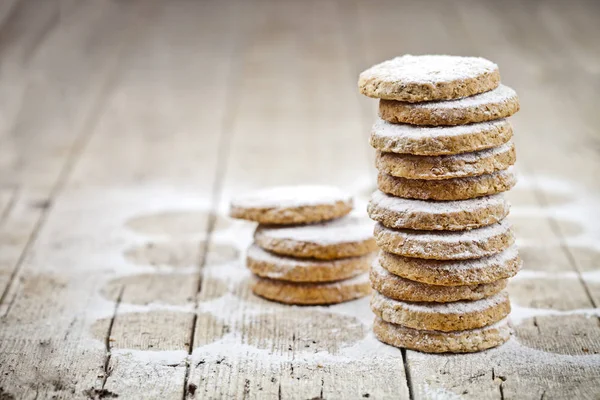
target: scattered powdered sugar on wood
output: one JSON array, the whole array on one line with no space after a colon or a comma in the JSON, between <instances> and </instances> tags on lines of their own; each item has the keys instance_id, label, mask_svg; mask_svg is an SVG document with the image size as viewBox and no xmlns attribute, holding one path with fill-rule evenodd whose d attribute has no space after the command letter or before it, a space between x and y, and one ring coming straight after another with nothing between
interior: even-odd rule
<instances>
[{"instance_id":1,"label":"scattered powdered sugar on wood","mask_svg":"<svg viewBox=\"0 0 600 400\"><path fill-rule=\"evenodd\" d=\"M326 245L352 243L360 242L371 239L373 234L373 222L365 218L354 216L348 216L333 221L315 224L287 227L271 227L261 226L257 229L256 234L271 239L284 239L299 242L305 242Z\"/></svg>"},{"instance_id":2,"label":"scattered powdered sugar on wood","mask_svg":"<svg viewBox=\"0 0 600 400\"><path fill-rule=\"evenodd\" d=\"M371 302L376 309L392 309L401 311L404 310L422 313L449 314L469 314L482 312L498 305L508 300L508 294L505 292L501 292L484 299L468 301L459 301L446 303L424 302L409 302L391 299L377 292L374 292Z\"/></svg>"},{"instance_id":3,"label":"scattered powdered sugar on wood","mask_svg":"<svg viewBox=\"0 0 600 400\"><path fill-rule=\"evenodd\" d=\"M250 192L232 199L230 206L240 208L256 208L260 209L281 208L294 208L308 206L329 205L333 205L338 202L352 202L352 196L336 187L324 185L298 185L296 186L285 186L266 188Z\"/></svg>"},{"instance_id":4,"label":"scattered powdered sugar on wood","mask_svg":"<svg viewBox=\"0 0 600 400\"><path fill-rule=\"evenodd\" d=\"M511 127L507 119L500 119L491 121L461 125L449 126L424 126L405 124L393 124L382 119L378 118L371 130L373 135L384 138L395 139L393 138L401 139L403 138L417 140L425 138L440 138L467 135L484 134L490 131L495 131L505 127Z\"/></svg>"},{"instance_id":5,"label":"scattered powdered sugar on wood","mask_svg":"<svg viewBox=\"0 0 600 400\"><path fill-rule=\"evenodd\" d=\"M518 99L516 92L511 88L501 84L496 89L480 94L455 100L441 101L435 101L416 103L402 103L404 107L408 108L417 109L444 110L471 109L476 107L497 104L504 104Z\"/></svg>"},{"instance_id":6,"label":"scattered powdered sugar on wood","mask_svg":"<svg viewBox=\"0 0 600 400\"><path fill-rule=\"evenodd\" d=\"M432 83L449 82L467 79L472 79L484 74L489 74L498 70L498 66L494 63L483 58L475 57L464 57L444 55L422 55L418 56L410 55L404 55L390 60L385 61L370 68L360 74L359 80L369 80L373 79L384 82L423 83Z\"/></svg>"},{"instance_id":7,"label":"scattered powdered sugar on wood","mask_svg":"<svg viewBox=\"0 0 600 400\"><path fill-rule=\"evenodd\" d=\"M374 206L397 213L399 218L405 214L421 213L435 215L468 212L475 212L492 208L503 207L509 209L509 204L502 193L498 194L471 199L456 201L431 201L412 199L407 199L389 195L379 190L373 193L370 201Z\"/></svg>"}]
</instances>

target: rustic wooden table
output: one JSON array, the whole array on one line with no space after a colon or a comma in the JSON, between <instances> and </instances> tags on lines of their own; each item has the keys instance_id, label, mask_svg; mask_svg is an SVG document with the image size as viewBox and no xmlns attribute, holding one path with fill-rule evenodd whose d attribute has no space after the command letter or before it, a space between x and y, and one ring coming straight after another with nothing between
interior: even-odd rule
<instances>
[{"instance_id":1,"label":"rustic wooden table","mask_svg":"<svg viewBox=\"0 0 600 400\"><path fill-rule=\"evenodd\" d=\"M301 1L2 0L0 6L0 398L153 398L408 399L469 398L600 399L600 132L600 23L600 4L596 1L485 1L305 0ZM355 193L362 208L374 186L373 152L366 141L377 103L357 94L357 74L369 65L402 53L441 53L480 55L498 62L504 82L519 91L523 111L514 117L521 183L510 194L513 205L510 219L518 232L525 268L511 283L515 337L503 347L474 355L430 355L387 347L373 339L367 299L329 307L288 307L263 301L251 295L242 259L253 226L226 218L226 204L233 193L256 187L307 182L336 184Z\"/></svg>"}]
</instances>

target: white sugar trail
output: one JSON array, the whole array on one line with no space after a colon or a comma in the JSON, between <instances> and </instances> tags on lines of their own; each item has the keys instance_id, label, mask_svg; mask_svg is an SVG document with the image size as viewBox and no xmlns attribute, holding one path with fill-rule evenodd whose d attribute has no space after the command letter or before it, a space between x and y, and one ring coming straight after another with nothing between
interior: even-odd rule
<instances>
[{"instance_id":1,"label":"white sugar trail","mask_svg":"<svg viewBox=\"0 0 600 400\"><path fill-rule=\"evenodd\" d=\"M513 303L512 306L512 310L509 316L511 322L516 325L521 324L524 320L540 316L561 316L580 315L588 317L600 317L600 309L596 308L580 309L568 310L564 311L549 309L535 308L523 307Z\"/></svg>"}]
</instances>

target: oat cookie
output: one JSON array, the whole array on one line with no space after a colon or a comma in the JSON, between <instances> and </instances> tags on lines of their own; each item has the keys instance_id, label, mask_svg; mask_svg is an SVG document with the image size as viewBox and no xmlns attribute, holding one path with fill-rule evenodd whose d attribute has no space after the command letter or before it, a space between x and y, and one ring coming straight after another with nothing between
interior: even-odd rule
<instances>
[{"instance_id":1,"label":"oat cookie","mask_svg":"<svg viewBox=\"0 0 600 400\"><path fill-rule=\"evenodd\" d=\"M471 301L457 301L450 303L409 302L391 299L376 291L371 298L371 308L375 314L384 321L410 328L424 330L450 332L481 328L495 323L507 317L510 312L510 303L507 292L501 292L483 299Z\"/></svg>"},{"instance_id":2,"label":"oat cookie","mask_svg":"<svg viewBox=\"0 0 600 400\"><path fill-rule=\"evenodd\" d=\"M350 213L353 207L353 198L336 187L316 185L299 185L297 186L285 186L268 188L254 191L238 197L232 200L230 210L230 217L249 220L264 224L274 224L283 225L322 222L338 218Z\"/></svg>"},{"instance_id":3,"label":"oat cookie","mask_svg":"<svg viewBox=\"0 0 600 400\"><path fill-rule=\"evenodd\" d=\"M247 267L255 274L261 277L280 280L298 282L328 282L341 280L353 277L367 271L374 257L374 252L363 256L352 257L335 260L300 259L274 254L262 249L253 243L249 248L246 254Z\"/></svg>"},{"instance_id":4,"label":"oat cookie","mask_svg":"<svg viewBox=\"0 0 600 400\"><path fill-rule=\"evenodd\" d=\"M363 297L369 294L371 290L367 274L362 274L353 278L334 282L318 283L301 283L281 281L264 278L257 278L253 286L253 292L257 295L267 299L287 304L306 305L314 305L335 304Z\"/></svg>"},{"instance_id":5,"label":"oat cookie","mask_svg":"<svg viewBox=\"0 0 600 400\"><path fill-rule=\"evenodd\" d=\"M408 199L391 196L380 191L375 191L372 195L367 210L370 218L390 228L403 229L426 230L467 230L497 223L506 217L509 212L509 204L501 193L494 195L459 201L432 201Z\"/></svg>"},{"instance_id":6,"label":"oat cookie","mask_svg":"<svg viewBox=\"0 0 600 400\"><path fill-rule=\"evenodd\" d=\"M423 55L419 56L406 55L385 61L370 68L360 74L358 86L361 93L369 97L414 102L454 99L473 95L491 90L497 87L500 81L500 76L498 66L490 61L482 58L439 55Z\"/></svg>"},{"instance_id":7,"label":"oat cookie","mask_svg":"<svg viewBox=\"0 0 600 400\"><path fill-rule=\"evenodd\" d=\"M515 238L508 222L504 220L493 225L466 231L422 231L399 229L390 229L377 222L374 231L374 235L378 246L384 251L402 256L438 260L455 260L472 259L484 257L499 253L514 244Z\"/></svg>"},{"instance_id":8,"label":"oat cookie","mask_svg":"<svg viewBox=\"0 0 600 400\"><path fill-rule=\"evenodd\" d=\"M393 346L431 353L465 353L481 351L504 344L510 337L511 330L506 319L482 328L452 332L446 332L427 330L417 330L386 322L376 316L373 329L375 335L380 341Z\"/></svg>"},{"instance_id":9,"label":"oat cookie","mask_svg":"<svg viewBox=\"0 0 600 400\"><path fill-rule=\"evenodd\" d=\"M507 292L501 292L487 298L473 301L461 301L446 303L409 302L394 300L375 291L371 299L371 308L378 317L388 322L419 330L432 330L448 332L480 328L497 322L507 317L511 309Z\"/></svg>"},{"instance_id":10,"label":"oat cookie","mask_svg":"<svg viewBox=\"0 0 600 400\"><path fill-rule=\"evenodd\" d=\"M314 258L324 260L328 260L365 255L377 249L372 233L373 223L369 220L353 216L348 216L333 221L309 225L283 227L259 226L256 231L254 237L256 244L266 250L282 255L304 258Z\"/></svg>"},{"instance_id":11,"label":"oat cookie","mask_svg":"<svg viewBox=\"0 0 600 400\"><path fill-rule=\"evenodd\" d=\"M384 152L430 156L458 154L477 151L499 146L509 141L513 135L513 129L507 119L502 119L474 124L451 126L420 126L405 124L393 124L379 118L371 129L370 144L377 150Z\"/></svg>"},{"instance_id":12,"label":"oat cookie","mask_svg":"<svg viewBox=\"0 0 600 400\"><path fill-rule=\"evenodd\" d=\"M521 269L522 263L516 245L513 245L506 250L494 255L477 259L463 260L428 260L401 256L381 251L378 257L379 264L388 271L403 278L432 285L451 286L482 284L494 282L512 277Z\"/></svg>"},{"instance_id":13,"label":"oat cookie","mask_svg":"<svg viewBox=\"0 0 600 400\"><path fill-rule=\"evenodd\" d=\"M396 177L380 172L378 175L378 188L384 192L399 197L426 200L436 200L440 201L463 200L500 193L511 189L516 183L516 177L514 173L514 167L510 166L508 169L489 174L472 177L456 178L440 180L409 179Z\"/></svg>"},{"instance_id":14,"label":"oat cookie","mask_svg":"<svg viewBox=\"0 0 600 400\"><path fill-rule=\"evenodd\" d=\"M380 265L376 260L371 267L370 276L372 287L385 296L392 299L413 302L434 302L439 303L454 302L462 300L478 300L496 294L505 288L507 283L506 279L484 284L480 284L457 286L445 286L431 285L409 280L390 273Z\"/></svg>"},{"instance_id":15,"label":"oat cookie","mask_svg":"<svg viewBox=\"0 0 600 400\"><path fill-rule=\"evenodd\" d=\"M412 179L439 180L483 175L506 169L515 163L516 159L515 147L512 141L494 148L475 152L454 155L432 156L423 156L382 152L377 152L376 167L380 171L393 176Z\"/></svg>"},{"instance_id":16,"label":"oat cookie","mask_svg":"<svg viewBox=\"0 0 600 400\"><path fill-rule=\"evenodd\" d=\"M508 117L519 111L519 102L516 92L507 86L499 85L496 89L477 95L456 100L418 103L410 103L392 100L380 100L379 107L379 116L388 122L430 126L449 125L460 125L494 120Z\"/></svg>"}]
</instances>

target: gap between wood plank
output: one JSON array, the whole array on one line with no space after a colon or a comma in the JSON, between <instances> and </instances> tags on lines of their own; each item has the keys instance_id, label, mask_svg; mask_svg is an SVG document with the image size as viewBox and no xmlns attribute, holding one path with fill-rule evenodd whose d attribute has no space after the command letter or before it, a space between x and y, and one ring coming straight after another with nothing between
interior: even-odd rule
<instances>
[{"instance_id":1,"label":"gap between wood plank","mask_svg":"<svg viewBox=\"0 0 600 400\"><path fill-rule=\"evenodd\" d=\"M201 250L198 265L199 271L197 288L194 309L193 323L191 329L188 350L188 356L192 356L199 308L198 297L201 291L203 280L203 272L209 253L217 220L218 213L229 156L233 132L234 123L239 107L239 99L236 95L237 83L241 75L240 67L242 63L238 59L242 53L242 49L245 45L244 37L238 29L235 35L230 57L231 61L227 81L228 85L222 122L217 147L217 154L215 174L211 191L212 193L206 239L204 243L204 251ZM187 399L190 370L190 362L187 361L183 385L183 400ZM235 18L239 4L235 2L236 6L233 12Z\"/></svg>"},{"instance_id":2,"label":"gap between wood plank","mask_svg":"<svg viewBox=\"0 0 600 400\"><path fill-rule=\"evenodd\" d=\"M582 273L569 247L566 242L565 237L559 225L553 216L548 216L547 219L548 220L552 231L559 241L561 250L568 260L570 265L577 275L578 279L582 286L588 299L594 308L598 307L591 293L591 291L587 283L583 277ZM529 173L534 177L534 193L538 203L541 208L548 208L549 204L545 194L538 184L536 175L534 169L528 166ZM596 318L600 320L600 316Z\"/></svg>"},{"instance_id":3,"label":"gap between wood plank","mask_svg":"<svg viewBox=\"0 0 600 400\"><path fill-rule=\"evenodd\" d=\"M112 347L110 342L111 338L112 331L115 321L117 317L118 309L120 305L123 295L126 286L122 286L116 299L113 314L109 323L105 340L105 348L106 352L104 366L104 374L102 382L100 391L104 390L106 383L111 372L109 365L110 364Z\"/></svg>"},{"instance_id":4,"label":"gap between wood plank","mask_svg":"<svg viewBox=\"0 0 600 400\"><path fill-rule=\"evenodd\" d=\"M53 202L64 189L71 173L91 139L108 98L116 83L118 68L122 59L122 55L127 47L132 44L138 33L139 28L131 31L124 39L115 53L114 62L106 68L97 94L92 102L89 114L84 120L69 150L65 161L54 184L51 188L48 196L49 206L43 209L27 241L24 246L10 275L9 280L0 297L0 305L4 304L9 293L14 286L27 254L35 242L41 229L44 225L52 208ZM4 316L8 315L16 298L16 292L9 304ZM136 24L131 24L136 28Z\"/></svg>"}]
</instances>

